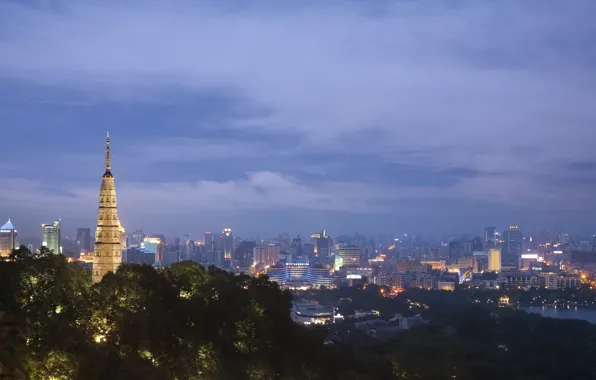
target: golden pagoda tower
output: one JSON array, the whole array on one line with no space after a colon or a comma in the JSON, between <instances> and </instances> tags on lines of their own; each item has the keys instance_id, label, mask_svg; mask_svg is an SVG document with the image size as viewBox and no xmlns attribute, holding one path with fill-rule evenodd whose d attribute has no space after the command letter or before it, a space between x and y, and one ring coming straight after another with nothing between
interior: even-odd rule
<instances>
[{"instance_id":1,"label":"golden pagoda tower","mask_svg":"<svg viewBox=\"0 0 596 380\"><path fill-rule=\"evenodd\" d=\"M113 176L111 171L110 141L108 132L106 143L105 159L106 169L103 175L100 191L98 217L95 238L92 279L94 283L100 282L104 275L110 272L115 272L122 262L121 227L118 215L115 185Z\"/></svg>"}]
</instances>

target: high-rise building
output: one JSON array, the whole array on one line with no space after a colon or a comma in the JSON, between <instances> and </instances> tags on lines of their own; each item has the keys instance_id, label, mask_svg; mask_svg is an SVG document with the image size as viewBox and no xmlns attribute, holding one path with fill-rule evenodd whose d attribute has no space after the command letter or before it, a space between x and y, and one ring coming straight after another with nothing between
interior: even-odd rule
<instances>
[{"instance_id":1,"label":"high-rise building","mask_svg":"<svg viewBox=\"0 0 596 380\"><path fill-rule=\"evenodd\" d=\"M277 244L270 243L268 244L264 244L254 247L253 252L253 265L263 264L265 266L273 266L278 261L280 257L281 247Z\"/></svg>"},{"instance_id":2,"label":"high-rise building","mask_svg":"<svg viewBox=\"0 0 596 380\"><path fill-rule=\"evenodd\" d=\"M463 256L463 248L461 244L457 241L451 241L450 243L449 241L448 249L449 259L451 263L455 263L459 257Z\"/></svg>"},{"instance_id":3,"label":"high-rise building","mask_svg":"<svg viewBox=\"0 0 596 380\"><path fill-rule=\"evenodd\" d=\"M313 246L314 247L313 250L314 255L318 255L318 240L321 236L321 234L319 233L315 233L311 234L311 243Z\"/></svg>"},{"instance_id":4,"label":"high-rise building","mask_svg":"<svg viewBox=\"0 0 596 380\"><path fill-rule=\"evenodd\" d=\"M204 242L205 250L208 252L213 252L214 250L214 238L212 233L210 232L205 232L204 237Z\"/></svg>"},{"instance_id":5,"label":"high-rise building","mask_svg":"<svg viewBox=\"0 0 596 380\"><path fill-rule=\"evenodd\" d=\"M223 247L224 259L229 260L232 258L232 254L234 249L234 241L231 228L225 228L223 232L222 243Z\"/></svg>"},{"instance_id":6,"label":"high-rise building","mask_svg":"<svg viewBox=\"0 0 596 380\"><path fill-rule=\"evenodd\" d=\"M164 244L163 240L158 237L145 237L145 238L141 246L143 248L148 252L153 253L155 259L153 264L160 266L163 261L163 254Z\"/></svg>"},{"instance_id":7,"label":"high-rise building","mask_svg":"<svg viewBox=\"0 0 596 380\"><path fill-rule=\"evenodd\" d=\"M61 245L61 220L59 219L50 224L42 224L42 246L46 247L55 254L62 254Z\"/></svg>"},{"instance_id":8,"label":"high-rise building","mask_svg":"<svg viewBox=\"0 0 596 380\"><path fill-rule=\"evenodd\" d=\"M79 228L78 227L77 232L76 242L80 252L90 252L91 250L91 229L89 228Z\"/></svg>"},{"instance_id":9,"label":"high-rise building","mask_svg":"<svg viewBox=\"0 0 596 380\"><path fill-rule=\"evenodd\" d=\"M492 248L496 246L496 227L485 227L484 241L486 249L487 248Z\"/></svg>"},{"instance_id":10,"label":"high-rise building","mask_svg":"<svg viewBox=\"0 0 596 380\"><path fill-rule=\"evenodd\" d=\"M113 174L111 172L111 157L109 133L106 140L105 159L105 171L103 175L100 189L98 214L94 248L94 258L92 275L92 279L94 283L100 282L104 275L110 272L115 272L122 261L122 228L118 216L116 192Z\"/></svg>"},{"instance_id":11,"label":"high-rise building","mask_svg":"<svg viewBox=\"0 0 596 380\"><path fill-rule=\"evenodd\" d=\"M513 265L517 264L518 256L522 253L523 249L523 235L521 230L518 226L512 225L507 229L505 230L502 236L503 237L502 248L502 254L501 258L503 263L507 265Z\"/></svg>"},{"instance_id":12,"label":"high-rise building","mask_svg":"<svg viewBox=\"0 0 596 380\"><path fill-rule=\"evenodd\" d=\"M282 251L286 252L290 252L291 240L290 235L286 233L283 233L278 236L277 242L280 246Z\"/></svg>"},{"instance_id":13,"label":"high-rise building","mask_svg":"<svg viewBox=\"0 0 596 380\"><path fill-rule=\"evenodd\" d=\"M18 249L18 233L10 218L5 224L0 227L0 257L6 257L11 254L13 249Z\"/></svg>"},{"instance_id":14,"label":"high-rise building","mask_svg":"<svg viewBox=\"0 0 596 380\"><path fill-rule=\"evenodd\" d=\"M351 268L355 268L359 267L360 263L360 259L361 253L360 247L356 246L344 246L339 248L339 256L341 259L342 266Z\"/></svg>"},{"instance_id":15,"label":"high-rise building","mask_svg":"<svg viewBox=\"0 0 596 380\"><path fill-rule=\"evenodd\" d=\"M290 252L292 255L292 257L298 257L302 256L303 252L302 251L302 240L299 235L296 238L292 239L292 241L290 247Z\"/></svg>"},{"instance_id":16,"label":"high-rise building","mask_svg":"<svg viewBox=\"0 0 596 380\"><path fill-rule=\"evenodd\" d=\"M193 243L191 239L190 234L188 234L184 236L185 247L184 248L184 255L183 260L188 261L192 259L192 257Z\"/></svg>"},{"instance_id":17,"label":"high-rise building","mask_svg":"<svg viewBox=\"0 0 596 380\"><path fill-rule=\"evenodd\" d=\"M144 239L146 236L142 229L141 230L137 230L133 232L132 237L132 244L139 246L143 243Z\"/></svg>"},{"instance_id":18,"label":"high-rise building","mask_svg":"<svg viewBox=\"0 0 596 380\"><path fill-rule=\"evenodd\" d=\"M475 237L472 242L472 252L477 251L482 251L483 249L483 241L481 237Z\"/></svg>"},{"instance_id":19,"label":"high-rise building","mask_svg":"<svg viewBox=\"0 0 596 380\"><path fill-rule=\"evenodd\" d=\"M494 248L490 248L488 251L488 270L491 271L500 271L501 269L501 250Z\"/></svg>"},{"instance_id":20,"label":"high-rise building","mask_svg":"<svg viewBox=\"0 0 596 380\"><path fill-rule=\"evenodd\" d=\"M323 230L319 235L316 240L317 243L315 249L316 247L315 255L321 258L328 258L330 254L330 239L325 230ZM316 235L318 234L314 234L312 235Z\"/></svg>"}]
</instances>

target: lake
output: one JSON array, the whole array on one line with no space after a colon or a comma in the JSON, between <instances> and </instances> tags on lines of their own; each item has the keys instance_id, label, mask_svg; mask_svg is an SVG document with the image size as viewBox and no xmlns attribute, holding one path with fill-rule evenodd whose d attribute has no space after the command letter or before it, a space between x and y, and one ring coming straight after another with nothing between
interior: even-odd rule
<instances>
[{"instance_id":1,"label":"lake","mask_svg":"<svg viewBox=\"0 0 596 380\"><path fill-rule=\"evenodd\" d=\"M519 309L527 312L540 314L544 317L560 318L569 319L575 319L584 320L596 324L596 310L590 309L572 308L568 309L564 308L546 307L520 307Z\"/></svg>"}]
</instances>

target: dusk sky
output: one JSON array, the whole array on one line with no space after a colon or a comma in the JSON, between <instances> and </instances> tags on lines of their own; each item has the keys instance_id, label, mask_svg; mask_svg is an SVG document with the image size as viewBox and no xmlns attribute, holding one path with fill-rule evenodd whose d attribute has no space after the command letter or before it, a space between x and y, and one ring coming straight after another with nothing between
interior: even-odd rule
<instances>
[{"instance_id":1,"label":"dusk sky","mask_svg":"<svg viewBox=\"0 0 596 380\"><path fill-rule=\"evenodd\" d=\"M39 225L63 217L66 236L79 227L95 227L106 131L110 132L120 217L125 229L180 236L231 227L236 235L269 237L281 232L304 233L325 228L331 233L482 233L483 226L517 224L525 230L544 228L593 233L596 227L596 0L553 1L244 1L0 1L0 123L2 150L0 165L0 225L10 216L23 236L38 236Z\"/></svg>"}]
</instances>

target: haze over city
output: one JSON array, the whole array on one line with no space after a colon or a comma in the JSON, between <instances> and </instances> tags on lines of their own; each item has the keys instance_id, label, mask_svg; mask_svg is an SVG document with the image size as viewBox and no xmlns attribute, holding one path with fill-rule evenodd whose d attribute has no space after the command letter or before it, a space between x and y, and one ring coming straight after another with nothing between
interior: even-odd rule
<instances>
[{"instance_id":1,"label":"haze over city","mask_svg":"<svg viewBox=\"0 0 596 380\"><path fill-rule=\"evenodd\" d=\"M348 1L306 2L178 2L0 1L0 126L4 136L0 176L0 223L10 216L23 236L38 236L40 224L62 217L65 231L95 226L106 130L110 131L120 219L124 227L178 236L231 227L238 236L272 236L281 232L304 233L325 229L335 232L438 234L468 232L480 235L484 226L520 225L526 231L544 228L592 234L594 230L596 154L592 143L596 137L595 1L580 0L571 2L543 1L462 2L451 6L440 1L352 2Z\"/></svg>"}]
</instances>

